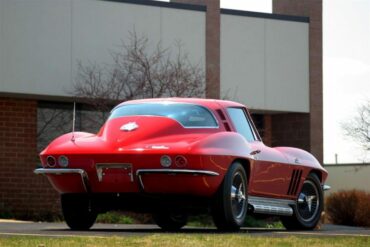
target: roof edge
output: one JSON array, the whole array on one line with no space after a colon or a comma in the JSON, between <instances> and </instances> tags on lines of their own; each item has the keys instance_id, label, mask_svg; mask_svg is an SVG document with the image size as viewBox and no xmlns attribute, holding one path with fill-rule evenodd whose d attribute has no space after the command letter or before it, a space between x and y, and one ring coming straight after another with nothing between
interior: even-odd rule
<instances>
[{"instance_id":1,"label":"roof edge","mask_svg":"<svg viewBox=\"0 0 370 247\"><path fill-rule=\"evenodd\" d=\"M200 11L205 12L207 9L207 7L203 5L199 5L183 3L167 2L148 0L99 0L102 1L112 2L123 3L141 5L152 6L159 7L172 8L186 10Z\"/></svg>"},{"instance_id":2,"label":"roof edge","mask_svg":"<svg viewBox=\"0 0 370 247\"><path fill-rule=\"evenodd\" d=\"M259 18L272 19L277 20L290 21L308 23L310 22L310 18L305 16L300 16L286 15L270 13L255 12L249 11L240 10L228 9L221 9L221 14L231 15L242 16Z\"/></svg>"}]
</instances>

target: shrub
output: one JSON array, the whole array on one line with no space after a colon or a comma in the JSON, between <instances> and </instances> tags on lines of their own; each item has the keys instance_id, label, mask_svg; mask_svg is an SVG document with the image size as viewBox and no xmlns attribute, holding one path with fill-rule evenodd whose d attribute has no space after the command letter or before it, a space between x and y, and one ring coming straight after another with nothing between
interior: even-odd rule
<instances>
[{"instance_id":1,"label":"shrub","mask_svg":"<svg viewBox=\"0 0 370 247\"><path fill-rule=\"evenodd\" d=\"M370 193L362 191L356 190L352 190L346 191L342 190L332 194L327 198L326 203L326 210L329 219L332 223L336 224L354 226L370 226Z\"/></svg>"},{"instance_id":2,"label":"shrub","mask_svg":"<svg viewBox=\"0 0 370 247\"><path fill-rule=\"evenodd\" d=\"M122 212L118 211L110 211L103 214L99 214L96 221L97 223L101 223L120 224L133 224L134 222L134 220L130 217L126 215Z\"/></svg>"},{"instance_id":3,"label":"shrub","mask_svg":"<svg viewBox=\"0 0 370 247\"><path fill-rule=\"evenodd\" d=\"M279 217L272 216L266 215L247 215L244 225L246 227L250 227L269 228L284 228L284 227L281 222Z\"/></svg>"},{"instance_id":4,"label":"shrub","mask_svg":"<svg viewBox=\"0 0 370 247\"><path fill-rule=\"evenodd\" d=\"M0 203L0 218L7 219L14 218L14 216L10 208L5 205L5 203L1 202Z\"/></svg>"},{"instance_id":5,"label":"shrub","mask_svg":"<svg viewBox=\"0 0 370 247\"><path fill-rule=\"evenodd\" d=\"M370 227L370 193L367 193L366 196L363 197L363 199L359 199L355 216L355 222L360 226L365 226Z\"/></svg>"},{"instance_id":6,"label":"shrub","mask_svg":"<svg viewBox=\"0 0 370 247\"><path fill-rule=\"evenodd\" d=\"M210 214L202 214L198 215L189 215L188 221L187 225L189 226L200 227L214 227L214 224L212 218Z\"/></svg>"}]
</instances>

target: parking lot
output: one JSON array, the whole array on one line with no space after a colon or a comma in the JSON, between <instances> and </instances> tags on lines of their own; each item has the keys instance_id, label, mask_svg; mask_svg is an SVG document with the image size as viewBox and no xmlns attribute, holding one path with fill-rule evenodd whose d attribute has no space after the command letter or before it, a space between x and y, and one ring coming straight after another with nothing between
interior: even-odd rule
<instances>
[{"instance_id":1,"label":"parking lot","mask_svg":"<svg viewBox=\"0 0 370 247\"><path fill-rule=\"evenodd\" d=\"M46 236L53 237L76 236L89 236L102 237L115 236L146 235L162 233L163 231L155 225L143 225L105 224L96 224L88 231L71 231L65 223L44 223L19 221L5 220L0 220L0 236ZM248 228L242 228L238 234L248 234L254 236L272 236L276 237L293 236L318 236L370 236L370 229L355 227L342 226L326 224L321 226L321 230L307 231L288 231L281 229ZM178 233L193 234L222 234L214 228L186 227Z\"/></svg>"}]
</instances>

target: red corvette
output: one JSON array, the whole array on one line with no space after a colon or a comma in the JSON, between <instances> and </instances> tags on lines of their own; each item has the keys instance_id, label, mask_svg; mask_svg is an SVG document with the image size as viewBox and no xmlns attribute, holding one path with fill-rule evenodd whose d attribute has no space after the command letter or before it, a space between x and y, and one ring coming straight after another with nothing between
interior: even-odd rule
<instances>
[{"instance_id":1,"label":"red corvette","mask_svg":"<svg viewBox=\"0 0 370 247\"><path fill-rule=\"evenodd\" d=\"M312 229L318 224L323 208L323 190L330 188L324 184L328 173L312 155L300 149L285 147L270 148L264 145L245 106L231 101L196 99L168 98L170 99L149 99L124 102L113 109L109 118L97 134L78 132L66 134L54 140L40 155L43 168L36 169L34 173L46 175L54 188L60 193L63 213L69 227L76 230L89 229L94 223L98 214L109 210L120 209L151 213L155 222L164 230L177 230L187 224L187 214L210 212L218 229L227 231L239 229L243 224L247 213L274 215L280 216L286 229Z\"/></svg>"}]
</instances>

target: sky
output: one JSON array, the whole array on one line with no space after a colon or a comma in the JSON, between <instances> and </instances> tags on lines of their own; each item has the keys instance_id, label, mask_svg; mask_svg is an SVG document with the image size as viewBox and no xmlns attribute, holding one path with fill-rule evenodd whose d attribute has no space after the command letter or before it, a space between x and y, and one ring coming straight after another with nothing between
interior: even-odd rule
<instances>
[{"instance_id":1,"label":"sky","mask_svg":"<svg viewBox=\"0 0 370 247\"><path fill-rule=\"evenodd\" d=\"M370 100L370 0L324 0L323 10L324 14L323 24L324 44L323 48L324 74L323 82L324 90L324 163L333 163L336 152L338 155L338 163L359 162L370 159L369 155L365 158L364 153L359 145L344 136L341 127L341 123L348 121L356 114L356 108L367 99Z\"/></svg>"},{"instance_id":2,"label":"sky","mask_svg":"<svg viewBox=\"0 0 370 247\"><path fill-rule=\"evenodd\" d=\"M366 160L370 162L370 154L366 154L357 143L345 136L341 127L343 123L350 120L355 116L357 108L367 100L370 100L370 0L323 0L323 83L324 105L324 164L335 163L336 154L338 163L360 163ZM272 13L272 0L221 0L221 8L234 9Z\"/></svg>"}]
</instances>

